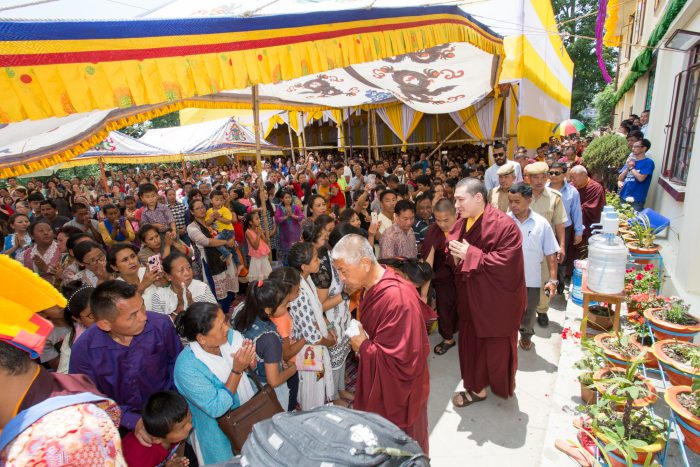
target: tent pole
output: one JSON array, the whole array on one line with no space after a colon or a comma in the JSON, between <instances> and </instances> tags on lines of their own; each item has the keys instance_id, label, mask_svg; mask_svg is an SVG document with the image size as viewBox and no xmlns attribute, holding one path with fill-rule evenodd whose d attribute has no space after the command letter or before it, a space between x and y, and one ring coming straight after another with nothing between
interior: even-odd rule
<instances>
[{"instance_id":1,"label":"tent pole","mask_svg":"<svg viewBox=\"0 0 700 467\"><path fill-rule=\"evenodd\" d=\"M301 126L302 151L305 159L306 159L307 153L306 146L307 144L305 131L304 112L300 110L299 115L299 123Z\"/></svg>"},{"instance_id":2,"label":"tent pole","mask_svg":"<svg viewBox=\"0 0 700 467\"><path fill-rule=\"evenodd\" d=\"M183 178L183 184L187 179L186 165L185 162L184 155L181 155L182 159L181 160L181 166Z\"/></svg>"},{"instance_id":3,"label":"tent pole","mask_svg":"<svg viewBox=\"0 0 700 467\"><path fill-rule=\"evenodd\" d=\"M105 192L105 194L109 194L109 187L106 175L105 167L103 159L100 156L99 160L101 175Z\"/></svg>"},{"instance_id":4,"label":"tent pole","mask_svg":"<svg viewBox=\"0 0 700 467\"><path fill-rule=\"evenodd\" d=\"M484 101L480 103L480 106L476 109L472 115L453 130L444 140L440 141L437 147L432 150L426 159L429 160L444 144L448 139L458 131L467 123L476 116L479 111L489 102L486 98Z\"/></svg>"},{"instance_id":5,"label":"tent pole","mask_svg":"<svg viewBox=\"0 0 700 467\"><path fill-rule=\"evenodd\" d=\"M348 130L349 140L348 138L349 146L349 158L352 159L353 157L353 143L352 126L352 122L351 117L352 113L350 108L348 108Z\"/></svg>"},{"instance_id":6,"label":"tent pole","mask_svg":"<svg viewBox=\"0 0 700 467\"><path fill-rule=\"evenodd\" d=\"M378 161L380 159L379 154L379 143L378 139L377 126L376 109L372 109L370 112L371 118L371 127L372 137L374 144L374 149L373 147L375 161Z\"/></svg>"},{"instance_id":7,"label":"tent pole","mask_svg":"<svg viewBox=\"0 0 700 467\"><path fill-rule=\"evenodd\" d=\"M289 111L287 111L288 123L287 122L289 140L290 146L291 156L293 164L296 164L294 152L294 145L292 136L292 132L290 123L290 116Z\"/></svg>"},{"instance_id":8,"label":"tent pole","mask_svg":"<svg viewBox=\"0 0 700 467\"><path fill-rule=\"evenodd\" d=\"M254 84L252 88L253 110L253 121L255 140L256 162L256 168L259 193L260 193L259 197L261 202L261 210L260 219L263 230L263 238L269 243L269 228L267 214L267 196L263 197L262 193L265 192L268 196L262 176L262 169L260 131L261 129L260 124L259 107L258 86ZM269 258L271 262L271 253L270 252Z\"/></svg>"},{"instance_id":9,"label":"tent pole","mask_svg":"<svg viewBox=\"0 0 700 467\"><path fill-rule=\"evenodd\" d=\"M435 114L435 126L436 140L439 141L441 140L440 134L439 119L439 115L441 114Z\"/></svg>"}]
</instances>

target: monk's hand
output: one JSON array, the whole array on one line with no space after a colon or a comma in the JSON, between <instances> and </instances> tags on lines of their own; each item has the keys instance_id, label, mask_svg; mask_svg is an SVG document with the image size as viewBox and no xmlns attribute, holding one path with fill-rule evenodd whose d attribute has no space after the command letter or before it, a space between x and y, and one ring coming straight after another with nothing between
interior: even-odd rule
<instances>
[{"instance_id":1,"label":"monk's hand","mask_svg":"<svg viewBox=\"0 0 700 467\"><path fill-rule=\"evenodd\" d=\"M574 245L577 245L581 243L582 241L582 235L575 235L573 242Z\"/></svg>"},{"instance_id":2,"label":"monk's hand","mask_svg":"<svg viewBox=\"0 0 700 467\"><path fill-rule=\"evenodd\" d=\"M361 323L358 323L359 330L359 334L350 338L350 345L354 352L358 352L363 342L369 338L365 332Z\"/></svg>"},{"instance_id":3,"label":"monk's hand","mask_svg":"<svg viewBox=\"0 0 700 467\"><path fill-rule=\"evenodd\" d=\"M453 240L449 242L449 248L450 252L456 261L459 262L464 260L466 256L468 249L470 245L464 238L461 242L457 240Z\"/></svg>"}]
</instances>

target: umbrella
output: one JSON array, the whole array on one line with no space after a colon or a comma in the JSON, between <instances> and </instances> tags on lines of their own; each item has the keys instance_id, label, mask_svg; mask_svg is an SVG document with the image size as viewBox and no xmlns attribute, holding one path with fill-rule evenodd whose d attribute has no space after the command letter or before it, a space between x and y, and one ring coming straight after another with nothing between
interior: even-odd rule
<instances>
[{"instance_id":1,"label":"umbrella","mask_svg":"<svg viewBox=\"0 0 700 467\"><path fill-rule=\"evenodd\" d=\"M585 125L578 120L574 119L568 119L561 122L554 128L553 133L554 133L560 136L566 136L577 133L585 129Z\"/></svg>"}]
</instances>

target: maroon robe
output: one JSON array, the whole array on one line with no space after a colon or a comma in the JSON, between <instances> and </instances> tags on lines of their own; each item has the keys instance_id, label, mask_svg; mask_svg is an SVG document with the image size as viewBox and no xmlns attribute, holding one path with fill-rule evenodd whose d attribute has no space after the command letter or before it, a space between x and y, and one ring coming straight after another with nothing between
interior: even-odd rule
<instances>
[{"instance_id":1,"label":"maroon robe","mask_svg":"<svg viewBox=\"0 0 700 467\"><path fill-rule=\"evenodd\" d=\"M427 306L421 300L414 286L388 268L380 281L366 292L359 305L361 312L361 323L369 338L359 348L359 363L354 404L355 409L376 413L386 418L398 426L419 443L423 450L428 454L428 428L427 407L429 395L429 379L428 358L430 350L422 309Z\"/></svg>"},{"instance_id":2,"label":"maroon robe","mask_svg":"<svg viewBox=\"0 0 700 467\"><path fill-rule=\"evenodd\" d=\"M588 239L591 235L590 225L600 222L602 210L606 202L605 195L605 190L602 185L593 179L589 178L587 185L581 188L577 188L580 198L582 213L582 223L584 227L583 236L583 245L587 244Z\"/></svg>"},{"instance_id":3,"label":"maroon robe","mask_svg":"<svg viewBox=\"0 0 700 467\"><path fill-rule=\"evenodd\" d=\"M510 397L514 393L517 364L517 338L521 319L527 304L527 296L524 271L524 260L521 247L522 241L520 230L508 215L487 204L481 217L474 223L469 232L465 232L466 219L459 219L448 234L448 241L466 239L470 245L464 260L457 265L450 254L449 263L455 275L455 286L457 290L457 305L459 320L459 353L461 372L465 389L478 392L489 385L494 394L504 397Z\"/></svg>"},{"instance_id":4,"label":"maroon robe","mask_svg":"<svg viewBox=\"0 0 700 467\"><path fill-rule=\"evenodd\" d=\"M432 284L436 292L436 305L438 317L438 329L440 334L443 339L452 340L457 329L456 294L453 275L447 263L448 258L445 252L446 246L446 237L444 233L437 224L432 223L426 232L421 247L421 257L427 259L432 248L434 250L433 271Z\"/></svg>"}]
</instances>

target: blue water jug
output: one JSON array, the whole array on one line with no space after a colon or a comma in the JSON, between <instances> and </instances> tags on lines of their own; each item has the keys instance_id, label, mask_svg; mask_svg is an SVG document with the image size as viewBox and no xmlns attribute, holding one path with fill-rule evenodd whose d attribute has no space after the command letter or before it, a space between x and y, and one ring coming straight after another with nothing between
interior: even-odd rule
<instances>
[{"instance_id":1,"label":"blue water jug","mask_svg":"<svg viewBox=\"0 0 700 467\"><path fill-rule=\"evenodd\" d=\"M572 279L571 284L571 290L570 297L573 303L582 307L583 303L582 282L583 273L583 269L585 266L585 261L581 260L575 260L574 263L574 267Z\"/></svg>"}]
</instances>

